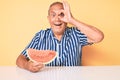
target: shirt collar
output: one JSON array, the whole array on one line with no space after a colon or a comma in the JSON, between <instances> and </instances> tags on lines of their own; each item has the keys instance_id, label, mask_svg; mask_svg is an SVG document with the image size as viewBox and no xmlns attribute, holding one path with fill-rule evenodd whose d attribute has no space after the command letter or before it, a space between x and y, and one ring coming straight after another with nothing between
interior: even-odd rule
<instances>
[{"instance_id":1,"label":"shirt collar","mask_svg":"<svg viewBox=\"0 0 120 80\"><path fill-rule=\"evenodd\" d=\"M70 31L69 27L66 27L66 29L64 33L62 39L64 37L68 37L70 35ZM50 27L50 32L49 37L56 39L54 36L54 34L51 28Z\"/></svg>"}]
</instances>

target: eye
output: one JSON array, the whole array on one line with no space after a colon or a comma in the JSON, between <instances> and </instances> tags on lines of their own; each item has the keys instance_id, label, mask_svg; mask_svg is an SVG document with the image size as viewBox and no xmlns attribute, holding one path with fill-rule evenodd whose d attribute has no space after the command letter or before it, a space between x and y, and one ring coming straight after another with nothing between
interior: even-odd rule
<instances>
[{"instance_id":1,"label":"eye","mask_svg":"<svg viewBox=\"0 0 120 80\"><path fill-rule=\"evenodd\" d=\"M51 17L55 17L55 14L50 14Z\"/></svg>"},{"instance_id":2,"label":"eye","mask_svg":"<svg viewBox=\"0 0 120 80\"><path fill-rule=\"evenodd\" d=\"M60 15L62 17L64 17L64 13L61 12Z\"/></svg>"}]
</instances>

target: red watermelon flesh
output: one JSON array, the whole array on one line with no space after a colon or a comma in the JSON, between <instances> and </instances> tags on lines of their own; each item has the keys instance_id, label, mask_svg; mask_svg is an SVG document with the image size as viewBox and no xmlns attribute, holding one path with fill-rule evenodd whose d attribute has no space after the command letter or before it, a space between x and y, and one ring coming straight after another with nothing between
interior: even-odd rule
<instances>
[{"instance_id":1,"label":"red watermelon flesh","mask_svg":"<svg viewBox=\"0 0 120 80\"><path fill-rule=\"evenodd\" d=\"M27 49L27 54L31 61L36 62L41 62L43 64L47 64L51 62L57 57L57 53L55 51L49 50L41 50L31 49Z\"/></svg>"}]
</instances>

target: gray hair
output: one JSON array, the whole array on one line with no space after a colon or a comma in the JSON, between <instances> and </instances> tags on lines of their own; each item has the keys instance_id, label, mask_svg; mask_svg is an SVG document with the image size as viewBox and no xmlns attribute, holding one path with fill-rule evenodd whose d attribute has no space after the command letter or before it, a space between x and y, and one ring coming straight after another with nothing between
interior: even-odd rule
<instances>
[{"instance_id":1,"label":"gray hair","mask_svg":"<svg viewBox=\"0 0 120 80\"><path fill-rule=\"evenodd\" d=\"M49 7L48 14L49 16L50 8L53 6L59 4L63 6L63 3L61 2L53 2Z\"/></svg>"}]
</instances>

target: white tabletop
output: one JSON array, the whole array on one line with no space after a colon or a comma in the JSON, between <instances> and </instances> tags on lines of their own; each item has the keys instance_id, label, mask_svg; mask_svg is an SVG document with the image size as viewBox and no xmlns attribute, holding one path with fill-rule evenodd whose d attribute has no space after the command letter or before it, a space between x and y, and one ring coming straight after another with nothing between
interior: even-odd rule
<instances>
[{"instance_id":1,"label":"white tabletop","mask_svg":"<svg viewBox=\"0 0 120 80\"><path fill-rule=\"evenodd\" d=\"M0 80L120 80L120 66L85 66L69 67L46 67L42 70L36 73L33 73L23 69L19 68L15 66L0 66Z\"/></svg>"}]
</instances>

